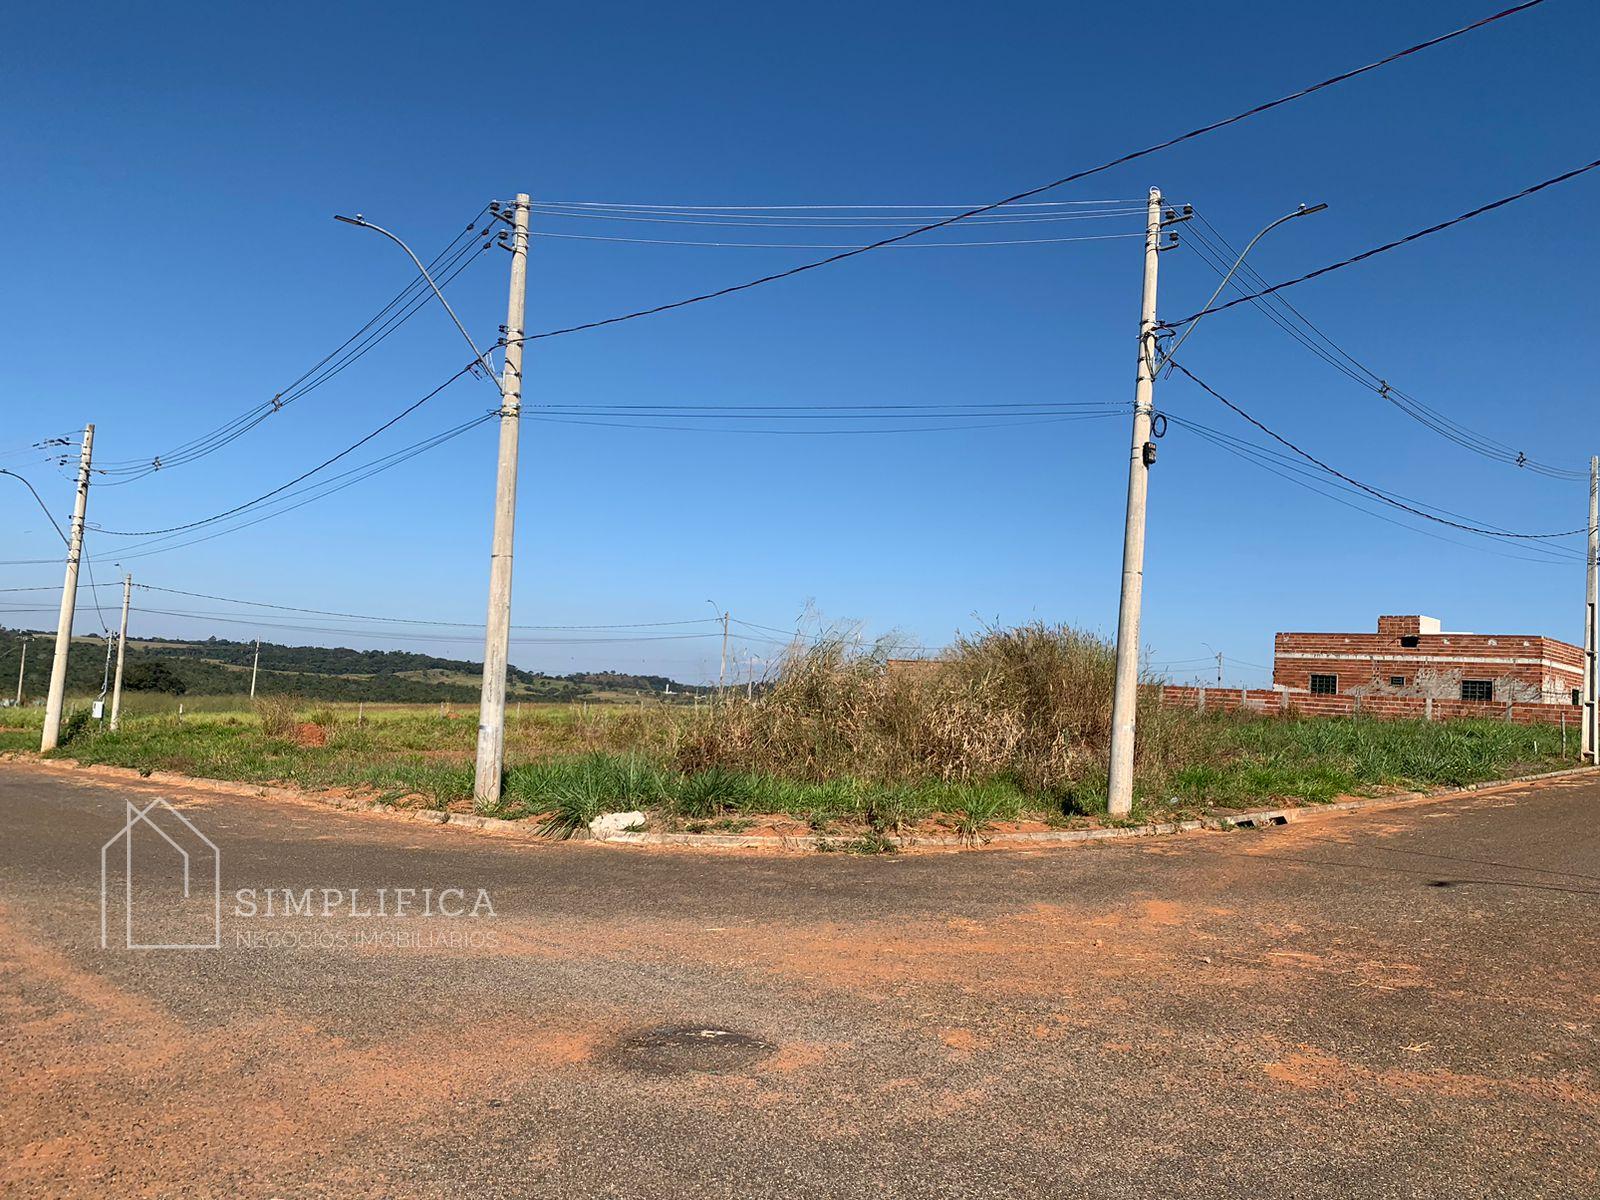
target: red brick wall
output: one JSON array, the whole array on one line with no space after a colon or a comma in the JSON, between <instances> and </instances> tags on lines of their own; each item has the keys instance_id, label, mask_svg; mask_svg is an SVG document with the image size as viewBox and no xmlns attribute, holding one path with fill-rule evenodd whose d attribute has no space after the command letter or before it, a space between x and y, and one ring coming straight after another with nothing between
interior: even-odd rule
<instances>
[{"instance_id":1,"label":"red brick wall","mask_svg":"<svg viewBox=\"0 0 1600 1200\"><path fill-rule=\"evenodd\" d=\"M1389 625L1380 633L1278 633L1275 638L1273 682L1287 689L1309 692L1311 674L1336 674L1341 695L1357 687L1387 689L1390 675L1404 676L1410 687L1419 671L1466 679L1512 680L1548 703L1564 702L1571 689L1582 686L1582 650L1554 639L1516 635L1440 634L1412 634L1418 645L1410 647L1400 645L1401 633L1389 631L1408 619L1385 617L1379 623Z\"/></svg>"},{"instance_id":2,"label":"red brick wall","mask_svg":"<svg viewBox=\"0 0 1600 1200\"><path fill-rule=\"evenodd\" d=\"M1270 689L1203 688L1162 685L1160 699L1162 704L1197 709L1203 706L1208 711L1276 713L1305 716L1365 716L1381 719L1428 719L1430 703L1423 697L1391 696L1314 695ZM1450 720L1468 718L1507 720L1520 724L1561 724L1563 720L1576 730L1581 728L1581 707L1541 703L1468 702L1438 698L1431 702L1431 720Z\"/></svg>"}]
</instances>

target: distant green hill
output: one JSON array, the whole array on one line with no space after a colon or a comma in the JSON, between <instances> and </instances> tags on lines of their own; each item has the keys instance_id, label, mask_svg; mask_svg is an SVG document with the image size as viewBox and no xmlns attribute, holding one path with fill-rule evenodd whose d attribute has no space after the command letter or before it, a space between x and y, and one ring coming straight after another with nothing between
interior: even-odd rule
<instances>
[{"instance_id":1,"label":"distant green hill","mask_svg":"<svg viewBox=\"0 0 1600 1200\"><path fill-rule=\"evenodd\" d=\"M474 703L479 697L482 663L404 651L376 651L310 646L291 646L262 642L257 694L294 692L309 699L362 701ZM130 690L182 691L186 695L223 695L248 693L254 643L214 639L145 641L129 638L125 684ZM553 676L512 667L508 672L508 696L537 703L612 699L689 690L666 677L606 671ZM74 695L98 695L105 673L105 641L98 638L76 638L69 658L68 691ZM47 689L54 634L30 634L24 689L27 698L41 697ZM0 628L0 698L15 695L23 632Z\"/></svg>"}]
</instances>

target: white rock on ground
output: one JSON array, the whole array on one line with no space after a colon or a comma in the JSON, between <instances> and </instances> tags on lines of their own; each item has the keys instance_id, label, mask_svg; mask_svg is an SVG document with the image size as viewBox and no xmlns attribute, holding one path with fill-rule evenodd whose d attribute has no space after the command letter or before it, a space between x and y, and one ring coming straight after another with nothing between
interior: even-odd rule
<instances>
[{"instance_id":1,"label":"white rock on ground","mask_svg":"<svg viewBox=\"0 0 1600 1200\"><path fill-rule=\"evenodd\" d=\"M627 830L633 826L645 824L645 814L640 811L605 813L592 820L589 824L590 833L597 837L604 837Z\"/></svg>"}]
</instances>

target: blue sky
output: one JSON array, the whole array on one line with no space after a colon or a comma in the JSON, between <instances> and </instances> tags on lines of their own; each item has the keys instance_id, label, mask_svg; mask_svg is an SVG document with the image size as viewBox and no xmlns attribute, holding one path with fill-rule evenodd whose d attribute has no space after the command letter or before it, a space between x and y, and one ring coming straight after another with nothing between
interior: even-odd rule
<instances>
[{"instance_id":1,"label":"blue sky","mask_svg":"<svg viewBox=\"0 0 1600 1200\"><path fill-rule=\"evenodd\" d=\"M989 201L1231 112L1488 13L1491 4L1357 2L1337 6L1185 5L1159 13L1104 5L547 6L503 11L419 4L13 6L3 20L5 310L0 325L0 451L96 421L98 459L157 454L266 399L360 326L409 276L395 247L329 217L358 210L429 250L444 244L491 197L678 205L924 205ZM521 624L583 625L710 618L709 597L743 620L786 629L807 608L935 646L978 623L1048 619L1114 632L1128 432L1122 418L951 432L806 437L525 422L514 619ZM1124 240L883 252L693 309L534 344L526 362L526 404L1097 403L1131 399L1141 243ZM1322 265L1594 159L1592 62L1600 10L1574 0L1546 6L1289 107L1043 197L1062 200L1139 199L1151 185L1198 207L1236 244L1302 200L1331 207L1264 240L1251 262L1272 281ZM1145 632L1152 659L1185 678L1211 646L1242 662L1269 665L1275 629L1368 629L1379 612L1429 612L1452 628L1581 636L1582 564L1524 563L1469 535L1396 527L1279 480L1174 426L1152 473ZM1346 348L1419 399L1535 457L1579 469L1600 445L1583 345L1592 338L1600 178L1594 175L1289 293L1294 304ZM333 610L477 622L484 602L495 436L489 424L391 472L248 530L127 563L142 583ZM1207 319L1183 353L1188 366L1274 427L1356 477L1511 530L1569 529L1585 521L1586 491L1482 459L1434 435L1310 355L1249 306ZM90 522L126 530L172 526L258 495L359 437L462 366L465 348L441 310L429 308L336 379L205 461L93 495ZM529 329L570 325L721 286L815 257L807 252L539 238L530 257ZM514 646L514 662L554 671L615 667L714 678L718 643L708 637L656 642ZM380 455L458 423L494 402L486 385L465 378L369 448ZM492 249L450 288L474 335L488 342L504 317L506 256ZM5 478L5 559L49 558L60 547L20 485ZM1217 278L1191 251L1163 256L1160 314L1171 319L1198 308ZM1157 406L1239 436L1259 437L1179 376L1158 385ZM684 238L682 227L537 217L536 231ZM478 646L262 629L273 640L426 647L477 658ZM249 625L145 614L133 630L251 636ZM38 465L23 468L62 519L71 508L68 476ZM59 583L59 566L0 565L0 588ZM103 584L126 545L92 534L89 546ZM166 597L173 610L230 612L227 605ZM1099 232L1138 232L1132 217L1083 223ZM1259 682L1261 670L1229 666L1229 682Z\"/></svg>"}]
</instances>

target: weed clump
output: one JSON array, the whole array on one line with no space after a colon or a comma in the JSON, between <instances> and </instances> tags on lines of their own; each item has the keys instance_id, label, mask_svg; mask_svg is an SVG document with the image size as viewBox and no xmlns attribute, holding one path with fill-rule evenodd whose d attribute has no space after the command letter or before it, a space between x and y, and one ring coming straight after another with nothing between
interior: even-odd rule
<instances>
[{"instance_id":1,"label":"weed clump","mask_svg":"<svg viewBox=\"0 0 1600 1200\"><path fill-rule=\"evenodd\" d=\"M719 769L815 781L852 777L876 784L962 783L1003 778L1036 795L1066 796L1103 759L1109 739L1114 650L1106 638L1069 627L1037 623L960 638L936 660L893 660L884 645L860 650L847 635L826 636L791 649L757 701L730 700L711 706L686 725L675 750L676 765L688 774ZM1145 737L1145 752L1166 747L1162 739ZM884 796L889 825L897 825L891 796ZM1140 720L1160 720L1154 705Z\"/></svg>"},{"instance_id":2,"label":"weed clump","mask_svg":"<svg viewBox=\"0 0 1600 1200\"><path fill-rule=\"evenodd\" d=\"M255 701L255 707L264 735L270 738L286 739L292 736L297 723L296 715L299 705L299 698L289 692L261 697Z\"/></svg>"}]
</instances>

